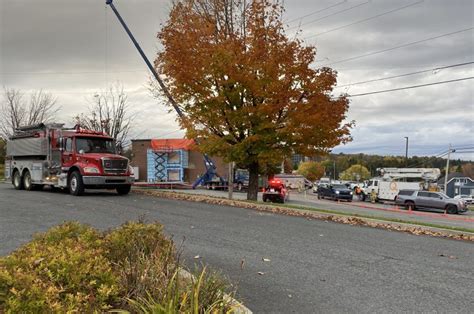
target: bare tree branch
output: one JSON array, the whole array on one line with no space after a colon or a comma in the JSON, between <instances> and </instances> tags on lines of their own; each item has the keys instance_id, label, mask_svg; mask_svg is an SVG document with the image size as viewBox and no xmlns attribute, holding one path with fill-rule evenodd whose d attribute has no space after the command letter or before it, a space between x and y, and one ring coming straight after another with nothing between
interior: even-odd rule
<instances>
[{"instance_id":1,"label":"bare tree branch","mask_svg":"<svg viewBox=\"0 0 474 314\"><path fill-rule=\"evenodd\" d=\"M7 138L13 134L15 129L21 126L23 126L49 122L53 121L60 108L57 104L56 98L50 93L40 90L32 94L28 103L24 99L24 95L20 90L5 88L4 89L4 98L0 104L0 136Z\"/></svg>"},{"instance_id":2,"label":"bare tree branch","mask_svg":"<svg viewBox=\"0 0 474 314\"><path fill-rule=\"evenodd\" d=\"M128 143L128 135L136 114L130 113L130 107L128 101L128 96L124 93L122 84L115 84L103 92L95 94L91 101L91 105L88 113L81 113L76 118L82 127L88 129L107 133L110 136L116 141L117 149L121 152Z\"/></svg>"}]
</instances>

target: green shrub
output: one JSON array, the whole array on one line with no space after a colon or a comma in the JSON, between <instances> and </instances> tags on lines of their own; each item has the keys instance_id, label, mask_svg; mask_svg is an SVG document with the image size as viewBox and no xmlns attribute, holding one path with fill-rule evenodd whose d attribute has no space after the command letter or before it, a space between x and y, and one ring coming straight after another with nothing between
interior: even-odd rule
<instances>
[{"instance_id":1,"label":"green shrub","mask_svg":"<svg viewBox=\"0 0 474 314\"><path fill-rule=\"evenodd\" d=\"M45 233L36 235L33 240L6 257L0 259L0 313L61 312L103 312L108 310L121 308L125 311L164 313L179 312L186 313L225 312L231 309L223 291L228 289L229 285L219 275L203 270L193 277L183 276L177 261L174 245L163 233L163 228L159 223L149 224L129 222L116 229L101 233L90 227L70 222L52 228Z\"/></svg>"},{"instance_id":2,"label":"green shrub","mask_svg":"<svg viewBox=\"0 0 474 314\"><path fill-rule=\"evenodd\" d=\"M134 298L145 297L150 293L154 299L161 300L168 283L177 267L176 263L174 246L172 241L165 237L162 226L158 224L145 224L134 222L125 223L121 228L111 231L105 238L105 245L108 251L107 255L120 279L120 283L123 291L122 295L126 298Z\"/></svg>"},{"instance_id":3,"label":"green shrub","mask_svg":"<svg viewBox=\"0 0 474 314\"><path fill-rule=\"evenodd\" d=\"M107 310L118 296L117 276L112 272L111 264L104 256L103 241L100 234L91 228L75 223L67 223L53 228L44 234L35 236L34 240L7 257L0 259L0 313L3 306L11 312L36 312L76 310L82 312L96 309Z\"/></svg>"},{"instance_id":4,"label":"green shrub","mask_svg":"<svg viewBox=\"0 0 474 314\"><path fill-rule=\"evenodd\" d=\"M129 309L134 313L171 313L175 312L184 313L232 313L235 306L231 304L229 296L222 292L229 288L228 282L222 279L222 277L216 273L209 273L206 268L195 272L192 276L180 270L176 270L168 284L167 288L160 303L151 294L147 294L146 296L128 300Z\"/></svg>"}]
</instances>

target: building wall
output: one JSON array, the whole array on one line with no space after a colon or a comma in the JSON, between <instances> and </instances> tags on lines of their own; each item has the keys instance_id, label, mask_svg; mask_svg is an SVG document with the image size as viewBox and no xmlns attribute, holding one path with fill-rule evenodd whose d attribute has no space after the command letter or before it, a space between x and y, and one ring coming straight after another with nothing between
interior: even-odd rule
<instances>
[{"instance_id":1,"label":"building wall","mask_svg":"<svg viewBox=\"0 0 474 314\"><path fill-rule=\"evenodd\" d=\"M472 190L470 189L474 189L474 181L473 181L469 178L465 177L461 177L459 178L454 178L449 181L448 184L446 193L449 197L453 197L460 194L471 194L466 192Z\"/></svg>"},{"instance_id":2,"label":"building wall","mask_svg":"<svg viewBox=\"0 0 474 314\"><path fill-rule=\"evenodd\" d=\"M132 152L133 156L131 165L139 168L139 181L147 181L147 171L148 167L147 162L147 150L151 148L151 142L150 138L145 140L132 140ZM197 178L205 172L204 158L202 154L196 151L189 151L188 167L184 171L184 181L192 184ZM227 179L228 168L228 164L224 162L222 158L216 157L212 157L212 159L216 165L218 174Z\"/></svg>"},{"instance_id":3,"label":"building wall","mask_svg":"<svg viewBox=\"0 0 474 314\"><path fill-rule=\"evenodd\" d=\"M135 167L139 167L139 181L147 181L147 151L151 146L151 140L132 140L132 160L131 165Z\"/></svg>"}]
</instances>

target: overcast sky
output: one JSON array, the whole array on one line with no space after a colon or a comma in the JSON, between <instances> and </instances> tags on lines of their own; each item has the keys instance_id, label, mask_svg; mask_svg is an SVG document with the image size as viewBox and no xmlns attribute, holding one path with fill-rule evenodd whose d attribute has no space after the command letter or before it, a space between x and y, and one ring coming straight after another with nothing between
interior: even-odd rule
<instances>
[{"instance_id":1,"label":"overcast sky","mask_svg":"<svg viewBox=\"0 0 474 314\"><path fill-rule=\"evenodd\" d=\"M474 61L474 0L323 0L285 0L285 18L288 36L298 36L317 48L317 61L314 66L329 65L339 72L338 84L345 87L336 88L335 93L346 92L352 95L470 77L474 76L473 64L435 70L431 69ZM117 81L122 83L137 115L133 137L140 138L181 137L174 113L169 113L166 107L150 96L146 86L149 79L147 68L111 11L104 4L105 0L0 0L0 86L20 89L27 94L40 88L55 94L62 109L57 120L69 122L75 114L87 111L88 99L96 92ZM352 98L347 120L356 120L352 143L335 148L335 152L405 155L405 136L409 137L409 155L437 155L447 150L449 143L456 147L473 147L470 153L454 155L466 159L474 159L474 80L466 80L451 83L357 97ZM115 4L152 61L160 47L156 34L169 12L171 0L114 0ZM354 85L348 84L411 73L430 69L420 74Z\"/></svg>"}]
</instances>

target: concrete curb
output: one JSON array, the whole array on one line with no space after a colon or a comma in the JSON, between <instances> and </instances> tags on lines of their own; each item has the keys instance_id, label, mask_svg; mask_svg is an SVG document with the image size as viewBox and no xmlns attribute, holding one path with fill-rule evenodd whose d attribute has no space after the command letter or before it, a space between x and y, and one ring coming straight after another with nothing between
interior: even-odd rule
<instances>
[{"instance_id":1,"label":"concrete curb","mask_svg":"<svg viewBox=\"0 0 474 314\"><path fill-rule=\"evenodd\" d=\"M190 194L175 192L152 190L133 189L134 193L177 200L198 202L224 206L229 206L249 209L277 214L281 214L289 216L295 216L305 218L310 220L313 219L336 222L345 224L356 225L388 230L408 233L416 235L426 235L443 238L468 241L474 242L474 233L440 228L400 222L393 222L380 219L360 217L355 215L347 215L332 213L326 213L315 210L296 209L274 205L263 204L232 200L203 195Z\"/></svg>"},{"instance_id":2,"label":"concrete curb","mask_svg":"<svg viewBox=\"0 0 474 314\"><path fill-rule=\"evenodd\" d=\"M233 307L232 312L232 313L241 314L253 314L253 312L248 308L240 302L235 299L229 295L225 293L224 294L224 299L229 300L230 305ZM195 280L196 278L189 272L186 269L180 268L178 272L178 275L186 279Z\"/></svg>"}]
</instances>

